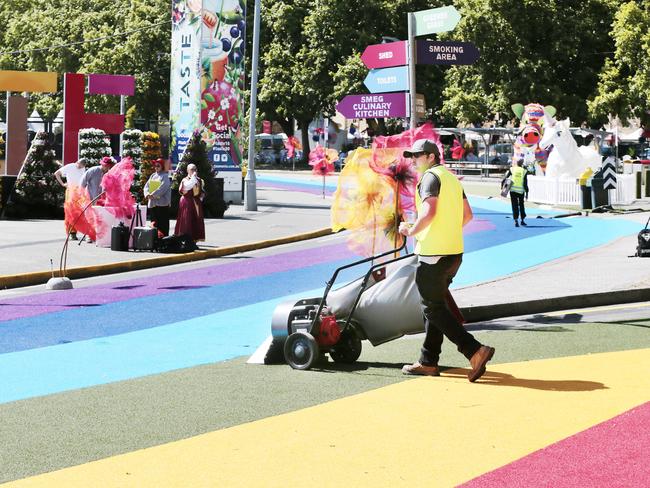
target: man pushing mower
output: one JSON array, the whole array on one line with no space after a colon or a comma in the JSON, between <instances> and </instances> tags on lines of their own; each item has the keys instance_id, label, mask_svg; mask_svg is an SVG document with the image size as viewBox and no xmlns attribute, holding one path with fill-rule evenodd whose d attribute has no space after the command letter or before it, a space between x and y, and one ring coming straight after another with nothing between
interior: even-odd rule
<instances>
[{"instance_id":1,"label":"man pushing mower","mask_svg":"<svg viewBox=\"0 0 650 488\"><path fill-rule=\"evenodd\" d=\"M438 362L444 335L453 342L461 353L470 361L471 368L467 378L473 383L485 373L487 363L493 356L496 349L481 344L464 328L458 316L451 311L447 303L448 289L461 264L464 249L462 229L474 216L459 180L441 164L440 149L435 143L427 139L416 140L411 149L404 152L404 156L412 159L417 168L419 176L416 194L417 217L414 223L401 222L399 229L400 234L416 237L415 253L418 257L415 282L421 298L425 329L425 337L419 361L403 367L403 373L413 375L439 376Z\"/></svg>"}]
</instances>

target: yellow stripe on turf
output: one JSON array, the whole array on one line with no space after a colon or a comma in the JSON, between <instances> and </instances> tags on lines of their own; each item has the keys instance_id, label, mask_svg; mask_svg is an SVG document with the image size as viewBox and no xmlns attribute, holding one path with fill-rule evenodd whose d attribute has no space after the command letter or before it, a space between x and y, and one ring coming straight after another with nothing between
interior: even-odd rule
<instances>
[{"instance_id":1,"label":"yellow stripe on turf","mask_svg":"<svg viewBox=\"0 0 650 488\"><path fill-rule=\"evenodd\" d=\"M302 410L18 481L9 485L23 487L287 487L311 486L338 487L452 486L499 467L650 400L649 349L493 365L480 383L470 384L465 378L466 370L449 370L440 378L418 378Z\"/></svg>"}]
</instances>

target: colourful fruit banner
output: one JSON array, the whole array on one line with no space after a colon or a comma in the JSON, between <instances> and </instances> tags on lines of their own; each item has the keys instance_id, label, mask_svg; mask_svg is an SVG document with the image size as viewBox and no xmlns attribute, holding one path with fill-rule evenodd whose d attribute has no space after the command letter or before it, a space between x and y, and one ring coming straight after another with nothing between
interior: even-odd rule
<instances>
[{"instance_id":1,"label":"colourful fruit banner","mask_svg":"<svg viewBox=\"0 0 650 488\"><path fill-rule=\"evenodd\" d=\"M174 166L180 161L193 131L200 128L200 120L201 66L200 62L201 48L200 44L201 24L201 17L189 8L188 3L195 3L187 0L172 0L172 36L170 86L170 123L171 127L170 156ZM202 9L199 1L198 12Z\"/></svg>"},{"instance_id":2,"label":"colourful fruit banner","mask_svg":"<svg viewBox=\"0 0 650 488\"><path fill-rule=\"evenodd\" d=\"M230 178L221 172L238 171L242 161L241 132L244 122L243 97L244 79L245 13L245 0L173 0L173 10L171 104L170 116L172 125L172 157L174 164L178 161L192 132L197 129L201 131L203 140L207 143L211 162L224 178L224 191L238 191L241 187L240 175Z\"/></svg>"}]
</instances>

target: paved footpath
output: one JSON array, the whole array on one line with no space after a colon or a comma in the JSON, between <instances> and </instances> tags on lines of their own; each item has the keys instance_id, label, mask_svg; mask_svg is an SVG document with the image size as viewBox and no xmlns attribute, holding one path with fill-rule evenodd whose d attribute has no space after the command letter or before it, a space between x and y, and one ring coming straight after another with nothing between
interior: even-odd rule
<instances>
[{"instance_id":1,"label":"paved footpath","mask_svg":"<svg viewBox=\"0 0 650 488\"><path fill-rule=\"evenodd\" d=\"M487 375L477 384L466 382L467 361L445 343L441 378L407 378L400 374L401 365L416 358L421 337L408 337L374 348L366 343L360 360L350 367L325 362L309 372L294 371L285 365L246 365L246 359L270 333L270 317L277 303L291 297L317 296L334 268L353 259L341 234L172 268L105 279L75 280L75 290L46 293L43 288L0 291L0 367L4 377L0 387L1 445L0 479L12 486L294 486L307 483L328 486L453 486L465 483L474 486L644 486L650 481L646 462L647 438L637 434L650 415L650 390L646 374L650 344L648 303L638 304L638 315L590 319L585 311L535 315L518 321L496 321L470 325L481 341L497 347ZM609 294L647 289L646 261L627 257L627 242L637 233L643 214L559 218L553 209L534 210L541 217L528 229L514 229L504 200L470 196L478 218L467 230L467 252L454 292L468 311L487 304L517 310L524 301L558 300L568 294L604 291L592 278L610 273ZM319 179L273 174L257 183L269 209L277 225L292 225L293 216L316 228L328 214ZM599 256L613 260L570 282L582 264ZM557 278L536 282L550 270ZM256 228L258 241L269 232ZM426 415L435 401L436 415Z\"/></svg>"}]
</instances>

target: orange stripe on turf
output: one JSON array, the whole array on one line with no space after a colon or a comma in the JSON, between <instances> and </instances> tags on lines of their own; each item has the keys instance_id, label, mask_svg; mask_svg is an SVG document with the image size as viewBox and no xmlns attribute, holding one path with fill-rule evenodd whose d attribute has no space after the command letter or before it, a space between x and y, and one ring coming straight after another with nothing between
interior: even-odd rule
<instances>
[{"instance_id":1,"label":"orange stripe on turf","mask_svg":"<svg viewBox=\"0 0 650 488\"><path fill-rule=\"evenodd\" d=\"M439 378L419 378L283 415L26 479L8 486L33 487L63 486L206 487L370 486L375 487L453 486L497 468L650 400L650 378L647 374L650 349L505 364L491 365L485 377L473 385L465 378L466 370L448 370ZM340 373L342 382L347 375Z\"/></svg>"}]
</instances>

